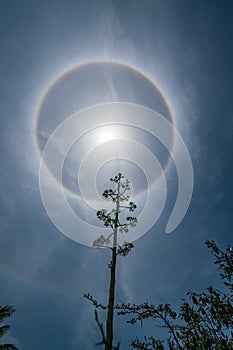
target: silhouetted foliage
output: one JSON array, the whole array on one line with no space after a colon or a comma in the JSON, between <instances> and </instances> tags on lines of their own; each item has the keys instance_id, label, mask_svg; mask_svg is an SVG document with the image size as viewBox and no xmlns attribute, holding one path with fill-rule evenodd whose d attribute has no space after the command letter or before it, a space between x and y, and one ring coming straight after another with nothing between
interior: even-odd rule
<instances>
[{"instance_id":1,"label":"silhouetted foliage","mask_svg":"<svg viewBox=\"0 0 233 350\"><path fill-rule=\"evenodd\" d=\"M172 309L170 304L153 305L146 302L140 305L130 304L122 304L117 306L118 314L131 316L127 322L133 324L150 319L156 320L156 325L167 329L168 333L168 337L164 340L158 339L155 336L145 337L142 341L137 338L132 341L131 347L135 349L148 350L162 350L166 349L173 350L228 350L233 349L233 281L232 277L233 273L233 249L228 246L225 252L219 249L214 241L206 241L206 246L212 250L219 273L226 290L220 291L210 286L203 292L199 293L191 292L187 293L187 300L183 300L179 312L176 312Z\"/></svg>"},{"instance_id":2,"label":"silhouetted foliage","mask_svg":"<svg viewBox=\"0 0 233 350\"><path fill-rule=\"evenodd\" d=\"M186 299L182 299L180 308L178 312L174 311L169 303L156 305L145 302L139 305L127 303L123 303L120 305L114 305L116 258L119 255L126 256L133 247L132 243L124 242L122 246L117 245L117 231L128 232L129 226L135 226L137 222L137 218L129 216L125 218L125 222L121 223L119 218L120 208L124 207L130 211L134 211L137 208L133 202L128 202L128 206L122 206L120 202L129 200L129 197L125 195L125 191L129 189L129 181L122 182L122 175L118 174L115 178L110 180L116 183L116 189L105 190L103 194L105 198L111 198L116 207L109 212L105 209L99 210L96 216L103 222L104 226L111 228L112 232L108 237L100 236L92 245L98 248L103 247L108 247L112 253L112 259L108 267L110 268L110 281L108 303L107 305L100 303L89 294L84 295L93 305L96 309L98 308L107 311L106 334L103 326L98 317L97 311L95 309L95 319L101 335L101 341L95 345L104 345L105 350L120 349L120 345L112 346L113 336L113 320L114 310L117 310L119 315L125 315L129 317L127 323L134 324L139 322L144 324L146 320L154 320L157 327L167 330L167 335L163 340L154 335L150 337L145 337L141 340L137 338L130 344L132 349L151 350L233 350L233 249L229 245L225 251L220 250L214 241L206 241L206 245L212 251L224 289L221 291L211 286L207 287L205 291L199 293L193 292L188 292ZM110 237L113 236L113 245L110 246L111 242Z\"/></svg>"},{"instance_id":3,"label":"silhouetted foliage","mask_svg":"<svg viewBox=\"0 0 233 350\"><path fill-rule=\"evenodd\" d=\"M16 310L12 307L7 305L5 306L0 306L0 323L2 323L4 319L10 317L15 311ZM11 344L4 344L0 345L0 350L18 350L18 348ZM0 327L0 337L4 336L9 329L11 327L8 325L4 325Z\"/></svg>"}]
</instances>

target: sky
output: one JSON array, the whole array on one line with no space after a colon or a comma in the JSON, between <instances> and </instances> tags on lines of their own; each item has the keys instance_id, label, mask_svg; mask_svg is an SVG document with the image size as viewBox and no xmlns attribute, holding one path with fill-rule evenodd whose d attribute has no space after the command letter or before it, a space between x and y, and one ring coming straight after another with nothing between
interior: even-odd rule
<instances>
[{"instance_id":1,"label":"sky","mask_svg":"<svg viewBox=\"0 0 233 350\"><path fill-rule=\"evenodd\" d=\"M123 169L132 182L134 197L139 203L139 214L145 208L144 224L154 209L146 205L146 186L153 195L157 218L134 243L134 248L127 258L118 257L116 301L170 303L176 308L189 290L200 291L211 284L220 286L211 254L205 246L205 240L215 240L221 249L232 243L232 169L233 129L232 99L233 63L232 18L233 6L231 1L158 0L98 1L51 0L45 1L10 0L1 3L0 22L0 43L1 47L0 82L1 115L0 120L1 161L0 234L0 305L13 305L17 311L10 319L11 328L4 341L16 344L20 350L76 349L93 350L100 336L94 320L92 305L82 297L84 293L90 293L101 302L106 302L109 277L108 263L110 258L108 249L94 249L85 241L90 226L95 220L95 210L104 203L89 196L89 185L97 181L97 193L108 187L111 170ZM168 155L174 156L177 139L173 140L174 135L169 136L169 150L164 148L149 131L125 124L118 128L101 130L97 128L88 132L75 142L69 144L66 155L62 137L53 139L51 157L42 162L51 182L45 190L59 184L58 160L62 162L64 155L63 192L74 213L89 223L84 227L78 224L72 240L51 221L43 203L39 183L40 163L43 151L54 130L72 115L80 117L80 127L87 127L86 109L90 108L92 122L98 124L98 104L105 108L119 102L137 106L137 112L143 106L153 114L160 113L180 135L191 157L194 177L193 193L186 215L171 234L164 233L178 193L178 166ZM131 339L155 332L153 322L142 327L128 325L125 318L115 317L115 341L121 341L121 349L128 349ZM158 174L152 184L147 182L147 174L153 167L149 160L151 152L156 152L167 186L165 202L160 214L158 207L161 201ZM59 208L59 203L52 201L52 209L66 230L70 222ZM139 152L133 152L142 159L131 164L131 148L142 145ZM70 128L64 138L69 141L72 133ZM148 149L145 157L141 156L142 148ZM142 115L140 122L144 125L147 116ZM83 168L79 179L77 173L82 164ZM83 199L89 199L92 209ZM104 323L104 313L99 316Z\"/></svg>"}]
</instances>

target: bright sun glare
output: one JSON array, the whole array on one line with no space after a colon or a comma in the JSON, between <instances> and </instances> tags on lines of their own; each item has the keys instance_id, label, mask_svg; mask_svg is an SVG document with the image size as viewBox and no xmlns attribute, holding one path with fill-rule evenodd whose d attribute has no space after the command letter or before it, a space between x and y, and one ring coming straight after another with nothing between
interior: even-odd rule
<instances>
[{"instance_id":1,"label":"bright sun glare","mask_svg":"<svg viewBox=\"0 0 233 350\"><path fill-rule=\"evenodd\" d=\"M105 126L99 127L96 131L97 142L100 144L103 143L116 139L119 139L120 137L120 135L118 127L115 125L111 125L109 126Z\"/></svg>"}]
</instances>

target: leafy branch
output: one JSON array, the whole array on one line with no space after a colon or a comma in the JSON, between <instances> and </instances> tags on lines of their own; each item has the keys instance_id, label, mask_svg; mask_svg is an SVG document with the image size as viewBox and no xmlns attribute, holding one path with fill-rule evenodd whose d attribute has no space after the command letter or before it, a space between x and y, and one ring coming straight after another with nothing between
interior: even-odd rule
<instances>
[{"instance_id":1,"label":"leafy branch","mask_svg":"<svg viewBox=\"0 0 233 350\"><path fill-rule=\"evenodd\" d=\"M229 245L225 252L218 248L214 241L206 241L207 247L211 249L215 259L215 263L218 267L219 273L224 285L228 288L229 292L221 292L211 286L207 287L206 290L200 293L190 292L187 293L187 300L183 299L178 313L172 310L170 304L163 304L156 306L152 304L144 303L139 305L131 304L123 304L117 306L119 315L131 316L126 322L133 324L146 320L153 319L160 322L156 326L167 329L168 335L166 342L167 347L165 347L165 341L152 336L148 338L146 337L141 341L137 338L132 341L131 346L136 349L161 350L167 349L172 350L228 350L233 349L233 297L232 293L233 287L233 250Z\"/></svg>"}]
</instances>

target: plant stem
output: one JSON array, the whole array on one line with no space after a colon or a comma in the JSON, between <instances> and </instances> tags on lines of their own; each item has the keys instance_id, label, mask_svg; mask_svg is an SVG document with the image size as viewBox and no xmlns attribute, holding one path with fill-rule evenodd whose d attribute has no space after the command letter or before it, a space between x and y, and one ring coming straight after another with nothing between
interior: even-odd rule
<instances>
[{"instance_id":1,"label":"plant stem","mask_svg":"<svg viewBox=\"0 0 233 350\"><path fill-rule=\"evenodd\" d=\"M114 310L115 288L115 283L116 277L115 279L116 271L116 262L117 252L116 248L117 244L117 237L118 219L119 215L120 199L120 179L117 184L116 210L115 215L114 231L112 253L111 268L110 281L109 292L108 309L107 313L106 330L106 341L105 350L112 350L113 334L113 326Z\"/></svg>"}]
</instances>

